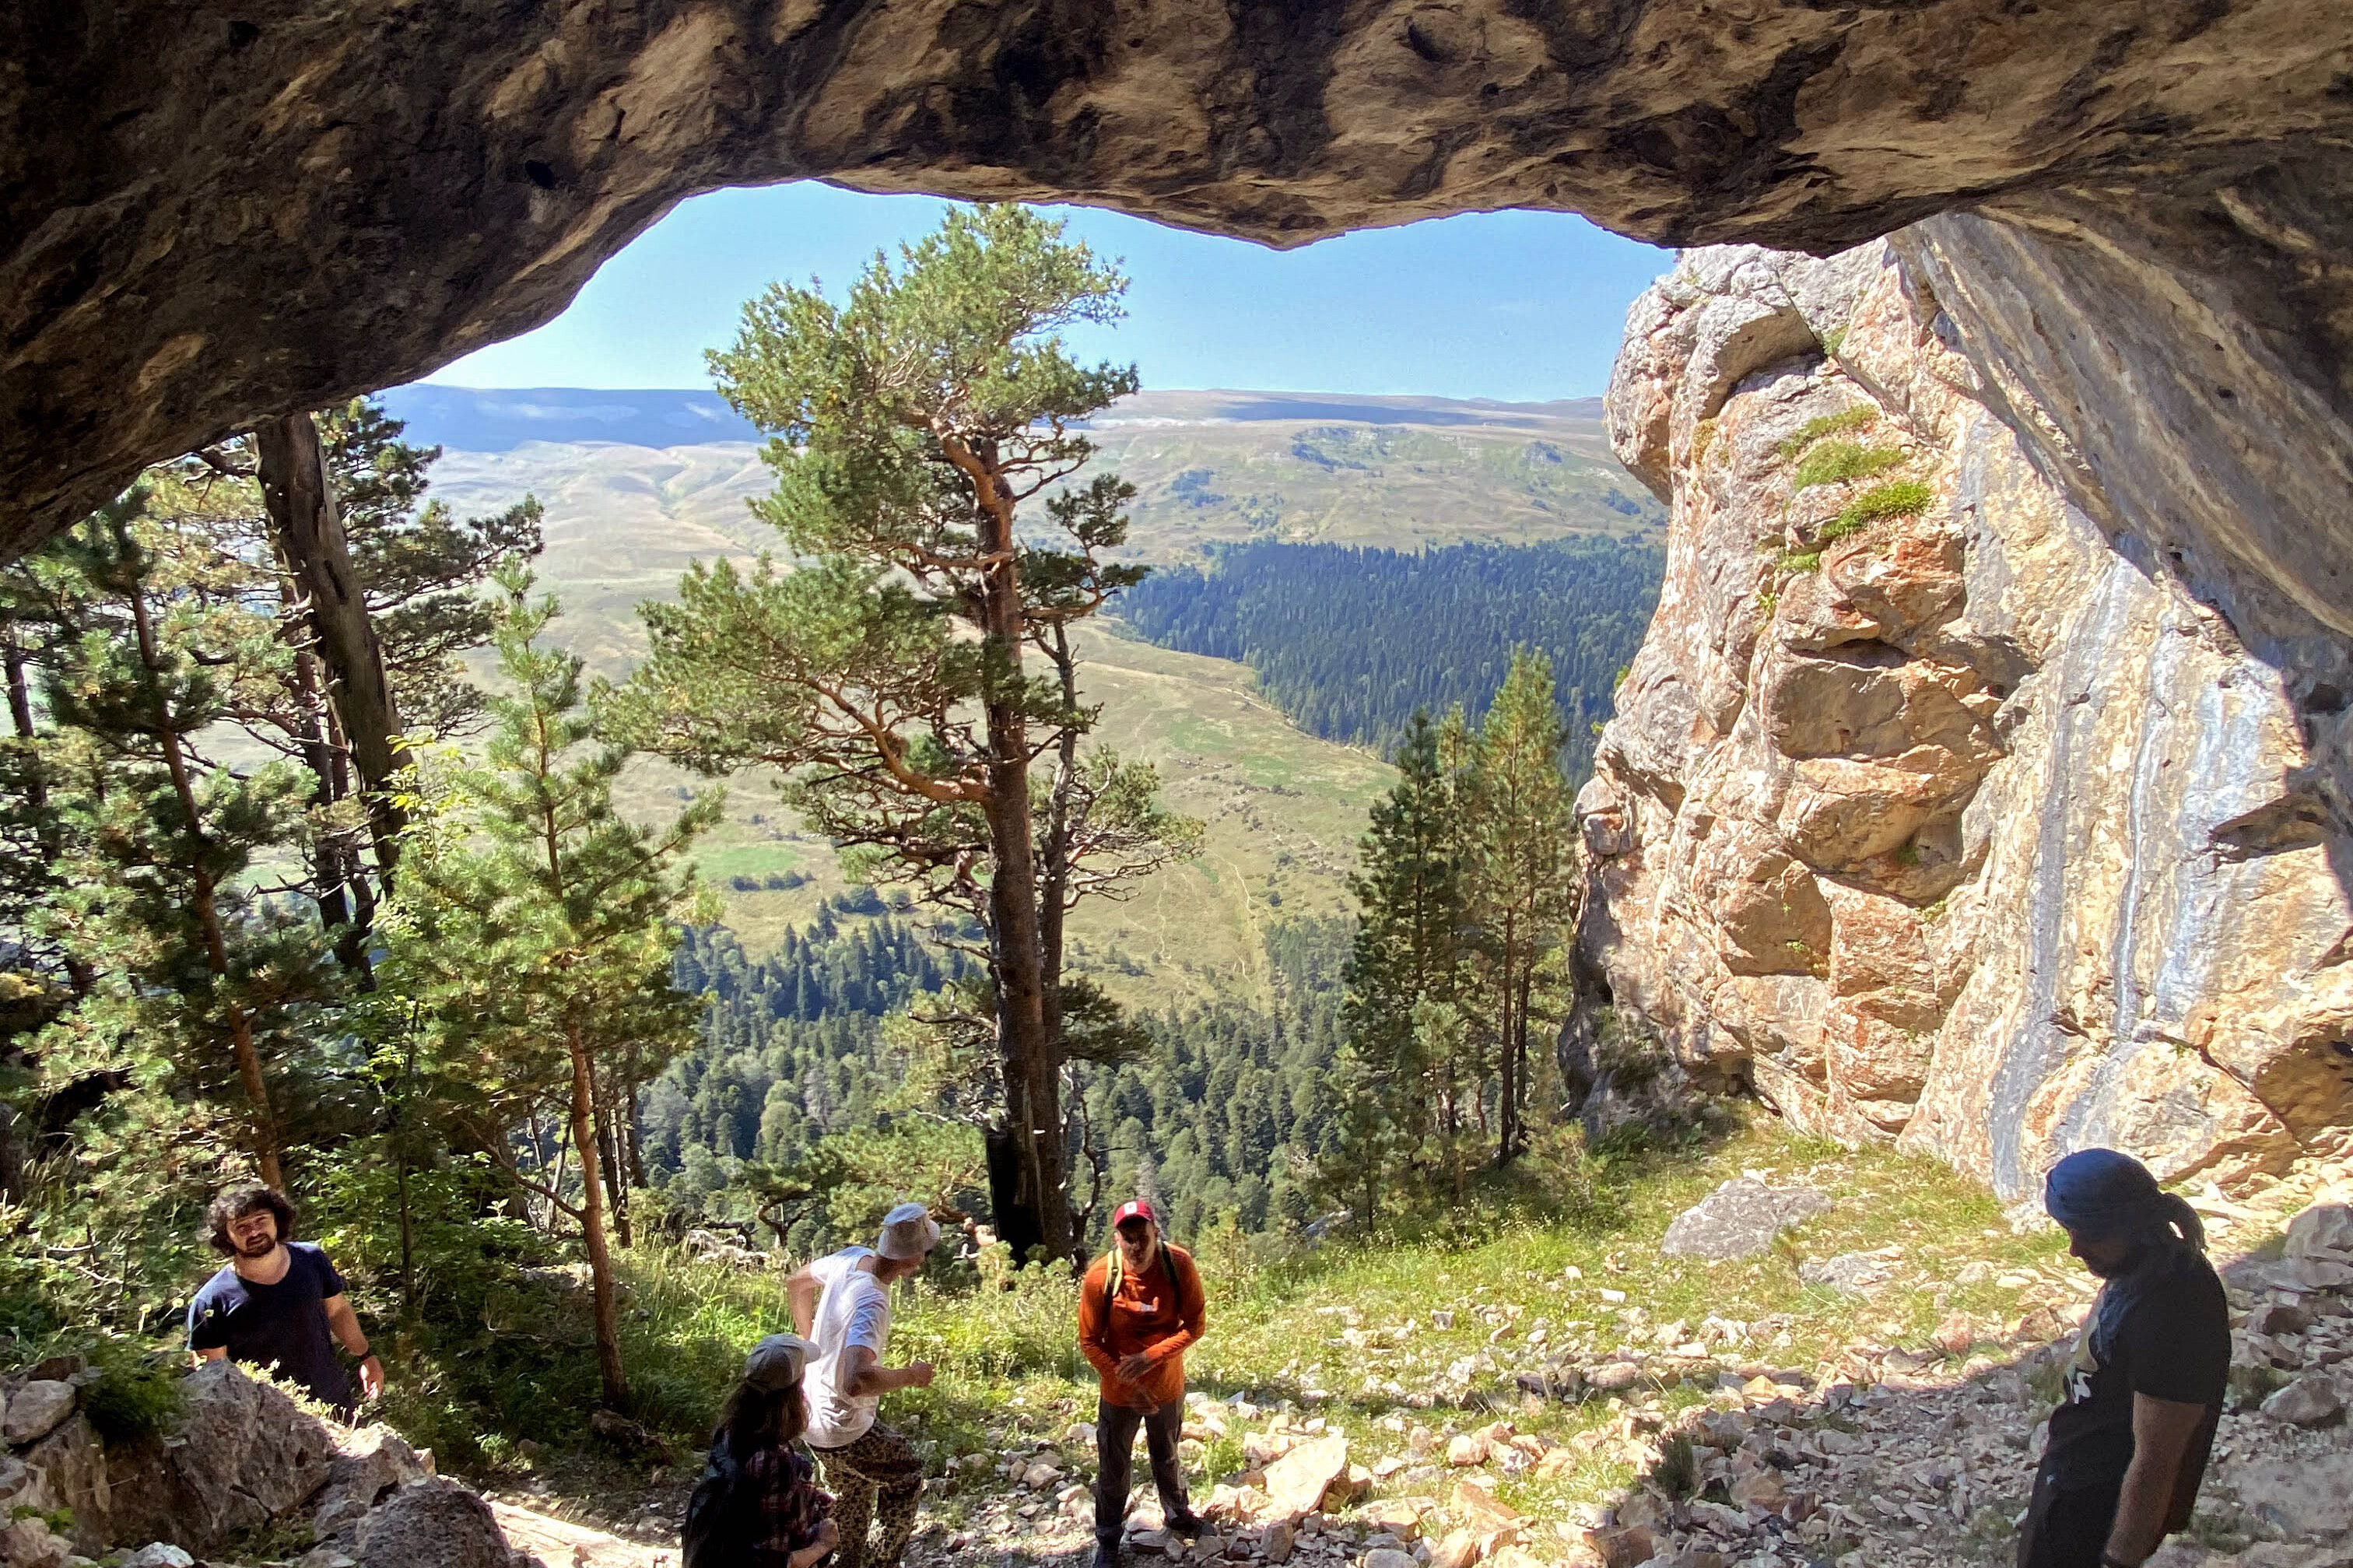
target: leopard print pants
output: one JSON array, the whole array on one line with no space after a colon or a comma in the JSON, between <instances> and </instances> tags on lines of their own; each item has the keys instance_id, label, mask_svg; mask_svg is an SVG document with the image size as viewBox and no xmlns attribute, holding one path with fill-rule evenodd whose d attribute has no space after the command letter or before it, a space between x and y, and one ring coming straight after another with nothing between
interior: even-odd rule
<instances>
[{"instance_id":1,"label":"leopard print pants","mask_svg":"<svg viewBox=\"0 0 2353 1568\"><path fill-rule=\"evenodd\" d=\"M840 1448L812 1447L823 1465L825 1483L838 1499L834 1514L841 1540L831 1559L832 1568L898 1568L902 1552L915 1528L923 1483L921 1463L903 1436L878 1421L866 1434Z\"/></svg>"}]
</instances>

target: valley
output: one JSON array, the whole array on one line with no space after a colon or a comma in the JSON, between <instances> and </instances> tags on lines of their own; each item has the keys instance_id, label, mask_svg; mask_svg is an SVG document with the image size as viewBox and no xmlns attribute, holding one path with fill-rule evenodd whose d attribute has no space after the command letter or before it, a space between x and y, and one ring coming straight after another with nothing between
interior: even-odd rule
<instances>
[{"instance_id":1,"label":"valley","mask_svg":"<svg viewBox=\"0 0 2353 1568\"><path fill-rule=\"evenodd\" d=\"M1091 423L1103 451L1087 474L1113 469L1137 485L1130 555L1153 565L1200 562L1217 546L1287 540L1409 550L1475 543L1519 545L1577 538L1643 543L1661 535L1663 510L1608 453L1596 400L1516 404L1232 391L1174 392L1128 397ZM1124 1000L1145 1006L1266 997L1265 935L1282 919L1341 915L1366 811L1395 777L1373 751L1310 736L1271 705L1243 663L1158 647L1115 626L1082 632L1086 696L1105 708L1098 742L1157 768L1170 806L1206 823L1204 853L1147 880L1126 902L1085 904L1073 916L1073 962ZM638 602L670 596L693 559L754 556L776 538L744 505L773 484L749 429L710 393L553 390L505 393L417 386L385 395L387 408L413 421L405 440L443 446L432 493L461 514L490 514L532 493L545 507L539 584L564 602L555 634L599 675L618 679L643 652ZM695 855L747 948L761 951L849 889L828 843L805 832L776 801L773 780L745 776L730 782L725 818ZM640 821L672 811L708 783L641 758L624 779L623 800ZM735 439L651 446L680 432Z\"/></svg>"}]
</instances>

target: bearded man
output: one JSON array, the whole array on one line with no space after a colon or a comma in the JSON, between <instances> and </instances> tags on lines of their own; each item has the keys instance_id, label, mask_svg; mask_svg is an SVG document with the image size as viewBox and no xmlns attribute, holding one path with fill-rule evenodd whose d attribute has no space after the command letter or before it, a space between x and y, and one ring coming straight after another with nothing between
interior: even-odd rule
<instances>
[{"instance_id":1,"label":"bearded man","mask_svg":"<svg viewBox=\"0 0 2353 1568\"><path fill-rule=\"evenodd\" d=\"M381 1392L385 1374L347 1298L345 1282L320 1246L291 1240L297 1213L290 1200L266 1183L248 1181L230 1186L216 1197L207 1213L211 1245L230 1259L196 1294L188 1309L189 1349L201 1360L223 1359L269 1371L351 1421L357 1411L350 1383L333 1351L336 1340L358 1361L362 1391L371 1400Z\"/></svg>"},{"instance_id":2,"label":"bearded man","mask_svg":"<svg viewBox=\"0 0 2353 1568\"><path fill-rule=\"evenodd\" d=\"M2020 1547L2019 1568L2139 1568L2164 1538L2189 1523L2224 1399L2231 1352L2227 1299L2221 1281L2204 1255L2202 1224L2185 1200L2164 1192L2140 1161L2113 1150L2094 1148L2068 1156L2048 1172L2045 1209L2071 1235L2070 1253L2104 1281L2067 1370L2064 1401L2053 1414Z\"/></svg>"}]
</instances>

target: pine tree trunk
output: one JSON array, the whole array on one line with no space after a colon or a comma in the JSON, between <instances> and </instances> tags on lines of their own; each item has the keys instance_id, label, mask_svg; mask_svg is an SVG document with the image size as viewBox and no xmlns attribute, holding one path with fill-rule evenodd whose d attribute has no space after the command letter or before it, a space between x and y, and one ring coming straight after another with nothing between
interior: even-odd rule
<instances>
[{"instance_id":1,"label":"pine tree trunk","mask_svg":"<svg viewBox=\"0 0 2353 1568\"><path fill-rule=\"evenodd\" d=\"M608 1086L599 1084L596 1142L605 1187L609 1195L615 1238L624 1249L632 1246L631 1224L628 1208L627 1184L621 1168L618 1136L614 1098Z\"/></svg>"},{"instance_id":2,"label":"pine tree trunk","mask_svg":"<svg viewBox=\"0 0 2353 1568\"><path fill-rule=\"evenodd\" d=\"M294 726L296 742L314 779L313 800L323 810L337 800L334 768L322 720L323 696L319 686L316 660L296 632L301 603L290 576L280 577L280 627L287 641L296 645L292 663L298 714ZM335 949L339 962L358 979L364 989L373 990L373 979L366 950L366 927L353 922L346 887L351 878L340 831L322 832L312 854L314 892L323 926L336 934Z\"/></svg>"},{"instance_id":3,"label":"pine tree trunk","mask_svg":"<svg viewBox=\"0 0 2353 1568\"><path fill-rule=\"evenodd\" d=\"M392 778L409 759L397 740L401 728L377 637L352 563L315 422L309 413L299 413L264 419L254 429L264 498L280 549L309 604L319 654L332 673L331 692L364 789L379 868L388 880L396 862L406 815L385 791Z\"/></svg>"},{"instance_id":4,"label":"pine tree trunk","mask_svg":"<svg viewBox=\"0 0 2353 1568\"><path fill-rule=\"evenodd\" d=\"M1033 1230L1050 1258L1076 1260L1076 1240L1069 1202L1064 1126L1059 1100L1059 1043L1050 1030L1037 863L1031 838L1027 725L1019 693L1023 623L1011 506L983 475L981 550L998 558L984 571L982 634L995 661L994 685L983 703L990 755L987 768L989 796L985 810L993 851L989 897L998 996L999 1042L1007 1102L1006 1127L1020 1179L1014 1203L1021 1224L1000 1213L1005 1230Z\"/></svg>"},{"instance_id":5,"label":"pine tree trunk","mask_svg":"<svg viewBox=\"0 0 2353 1568\"><path fill-rule=\"evenodd\" d=\"M618 1342L616 1293L612 1264L606 1235L604 1191L596 1146L593 1064L578 1028L567 1030L566 1042L571 1065L570 1129L583 1184L581 1220L591 1275L593 1326L605 1407L626 1413L629 1395Z\"/></svg>"},{"instance_id":6,"label":"pine tree trunk","mask_svg":"<svg viewBox=\"0 0 2353 1568\"><path fill-rule=\"evenodd\" d=\"M1517 965L1515 911L1506 909L1504 931L1504 948L1499 1001L1501 1028L1499 1032L1500 1077L1497 1153L1497 1166L1508 1164L1516 1154L1521 1092L1516 1049L1515 971Z\"/></svg>"}]
</instances>

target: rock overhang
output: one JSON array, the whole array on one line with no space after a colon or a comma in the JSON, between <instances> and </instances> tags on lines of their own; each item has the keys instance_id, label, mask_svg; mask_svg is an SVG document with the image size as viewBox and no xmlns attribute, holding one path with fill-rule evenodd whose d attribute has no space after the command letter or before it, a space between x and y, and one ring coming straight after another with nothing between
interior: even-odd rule
<instances>
[{"instance_id":1,"label":"rock overhang","mask_svg":"<svg viewBox=\"0 0 2353 1568\"><path fill-rule=\"evenodd\" d=\"M506 6L280 0L193 8L144 2L101 8L20 7L5 27L0 85L0 556L68 524L149 463L278 413L404 381L555 315L598 265L682 197L723 186L820 176L865 189L1078 201L1279 245L1439 214L1515 207L1578 211L1620 232L1672 245L1736 239L1827 252L1952 208L1993 203L2027 220L2056 193L2127 214L2149 189L2193 201L2286 155L2336 157L2353 130L2348 31L2301 0L1928 0L1852 5L1490 0L1039 0L984 7L965 0L681 0Z\"/></svg>"}]
</instances>

